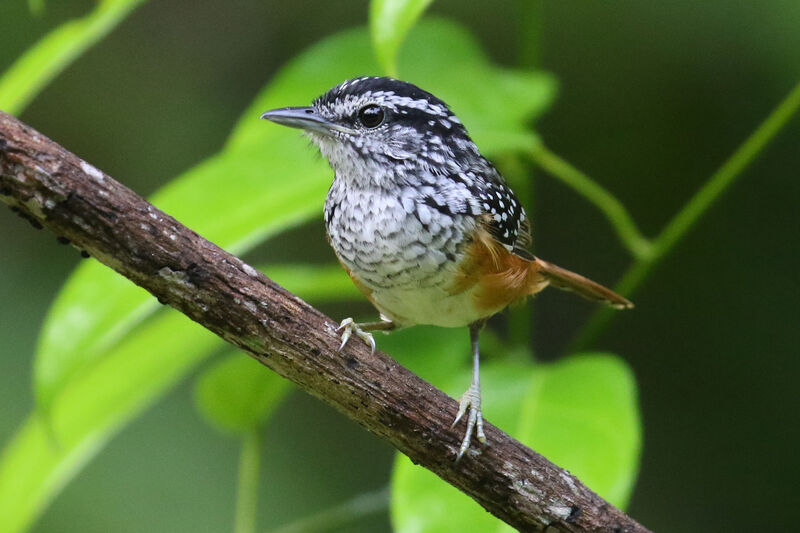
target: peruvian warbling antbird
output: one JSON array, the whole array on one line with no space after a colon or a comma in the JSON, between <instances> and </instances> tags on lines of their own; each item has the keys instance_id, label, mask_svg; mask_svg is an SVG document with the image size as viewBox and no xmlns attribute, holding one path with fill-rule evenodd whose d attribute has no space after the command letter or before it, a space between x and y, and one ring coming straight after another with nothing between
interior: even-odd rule
<instances>
[{"instance_id":1,"label":"peruvian warbling antbird","mask_svg":"<svg viewBox=\"0 0 800 533\"><path fill-rule=\"evenodd\" d=\"M422 324L469 328L473 358L473 382L462 396L453 426L467 413L466 430L455 460L468 450L474 430L479 441L485 445L479 379L479 333L486 320L513 302L535 294L550 284L620 309L633 307L627 299L584 277L534 257L528 249L531 243L530 223L521 204L495 167L482 156L461 122L441 99L407 82L381 77L362 77L343 82L316 99L310 107L289 107L267 111L261 118L304 130L329 162L335 175L323 209L329 242L352 281L380 313L381 321L356 324L350 317L341 322L341 349L354 333L375 349L372 331L385 331Z\"/></svg>"}]
</instances>

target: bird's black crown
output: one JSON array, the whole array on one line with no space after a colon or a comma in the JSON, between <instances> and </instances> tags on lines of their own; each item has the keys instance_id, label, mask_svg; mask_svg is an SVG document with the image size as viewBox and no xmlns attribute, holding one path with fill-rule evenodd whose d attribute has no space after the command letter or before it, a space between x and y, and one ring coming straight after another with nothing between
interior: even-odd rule
<instances>
[{"instance_id":1,"label":"bird's black crown","mask_svg":"<svg viewBox=\"0 0 800 533\"><path fill-rule=\"evenodd\" d=\"M330 89L316 100L315 104L330 106L348 97L360 96L366 93L378 93L388 96L394 96L398 98L407 98L413 100L425 100L434 105L439 106L449 111L447 104L432 94L411 83L386 77L365 76L348 80Z\"/></svg>"}]
</instances>

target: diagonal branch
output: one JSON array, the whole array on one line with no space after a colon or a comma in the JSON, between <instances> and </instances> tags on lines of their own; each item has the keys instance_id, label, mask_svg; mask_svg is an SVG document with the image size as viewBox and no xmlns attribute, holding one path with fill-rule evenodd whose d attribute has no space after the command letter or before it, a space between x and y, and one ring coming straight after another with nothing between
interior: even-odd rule
<instances>
[{"instance_id":1,"label":"diagonal branch","mask_svg":"<svg viewBox=\"0 0 800 533\"><path fill-rule=\"evenodd\" d=\"M470 451L459 464L453 462L462 436L449 426L457 410L456 402L382 353L370 354L366 346L353 342L340 354L334 322L232 255L196 234L116 181L8 114L0 112L0 199L37 225L44 226L152 293L158 300L175 308L315 396L322 399L480 503L486 510L521 531L570 531L647 532L645 528L589 490L579 480L493 426L485 427L491 447Z\"/></svg>"}]
</instances>

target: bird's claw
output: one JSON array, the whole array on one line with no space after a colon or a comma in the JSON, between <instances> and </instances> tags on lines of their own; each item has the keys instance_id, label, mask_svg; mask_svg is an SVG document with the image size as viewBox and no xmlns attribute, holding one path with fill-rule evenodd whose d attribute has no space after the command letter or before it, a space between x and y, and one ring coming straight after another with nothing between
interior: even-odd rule
<instances>
[{"instance_id":1,"label":"bird's claw","mask_svg":"<svg viewBox=\"0 0 800 533\"><path fill-rule=\"evenodd\" d=\"M342 321L336 331L341 333L341 343L338 351L342 350L352 335L353 333L360 338L370 347L371 353L374 353L376 349L376 343L372 334L367 331L364 331L353 319L348 317Z\"/></svg>"},{"instance_id":2,"label":"bird's claw","mask_svg":"<svg viewBox=\"0 0 800 533\"><path fill-rule=\"evenodd\" d=\"M481 409L481 396L479 386L473 383L467 391L461 396L458 413L451 427L454 427L469 410L466 422L467 428L456 458L456 463L460 460L469 447L473 431L475 431L476 437L482 444L486 444L487 440L484 433Z\"/></svg>"}]
</instances>

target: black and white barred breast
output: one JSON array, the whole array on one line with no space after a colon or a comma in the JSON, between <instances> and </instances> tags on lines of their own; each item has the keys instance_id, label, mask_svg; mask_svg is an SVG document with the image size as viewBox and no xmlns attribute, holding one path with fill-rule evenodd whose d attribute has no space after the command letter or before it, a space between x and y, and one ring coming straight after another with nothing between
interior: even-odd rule
<instances>
[{"instance_id":1,"label":"black and white barred breast","mask_svg":"<svg viewBox=\"0 0 800 533\"><path fill-rule=\"evenodd\" d=\"M314 139L336 172L326 200L324 214L329 240L338 257L357 283L384 315L400 325L427 324L460 327L481 318L469 302L470 293L452 293L453 281L479 225L508 250L522 254L529 241L526 215L519 202L495 168L482 157L461 123L442 101L410 84L382 78L359 78L336 87L314 102L320 114L341 122L369 104L380 106L386 113L385 124L371 135L336 139L318 137Z\"/></svg>"}]
</instances>

